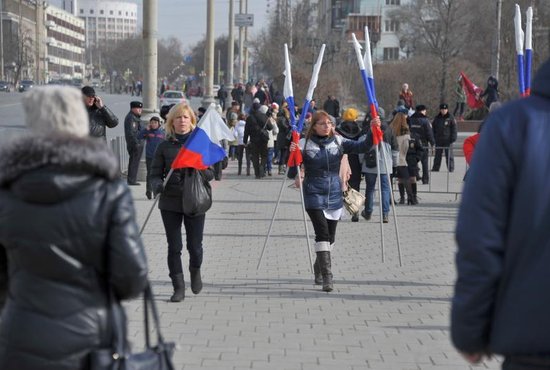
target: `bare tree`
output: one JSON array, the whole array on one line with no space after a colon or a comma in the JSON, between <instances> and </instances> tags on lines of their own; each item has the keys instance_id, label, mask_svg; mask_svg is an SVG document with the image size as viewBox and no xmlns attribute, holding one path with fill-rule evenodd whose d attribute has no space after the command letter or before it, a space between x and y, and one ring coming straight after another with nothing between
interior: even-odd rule
<instances>
[{"instance_id":1,"label":"bare tree","mask_svg":"<svg viewBox=\"0 0 550 370\"><path fill-rule=\"evenodd\" d=\"M399 9L393 12L391 17L398 20L405 26L401 28L401 40L408 44L413 53L421 54L426 53L436 58L439 62L439 95L440 101L446 101L446 86L449 73L449 64L461 51L466 46L467 34L466 30L469 24L468 12L470 0L412 0L410 4L404 5Z\"/></svg>"}]
</instances>

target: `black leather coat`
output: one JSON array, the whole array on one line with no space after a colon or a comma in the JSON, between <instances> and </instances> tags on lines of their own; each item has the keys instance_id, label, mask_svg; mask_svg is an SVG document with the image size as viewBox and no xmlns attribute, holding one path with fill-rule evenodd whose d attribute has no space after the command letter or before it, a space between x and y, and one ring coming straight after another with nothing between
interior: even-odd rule
<instances>
[{"instance_id":1,"label":"black leather coat","mask_svg":"<svg viewBox=\"0 0 550 370\"><path fill-rule=\"evenodd\" d=\"M106 127L113 128L118 125L118 119L112 111L105 106L101 108L97 108L97 106L93 105L90 107L86 107L89 116L90 126L90 136L102 138L106 141Z\"/></svg>"},{"instance_id":2,"label":"black leather coat","mask_svg":"<svg viewBox=\"0 0 550 370\"><path fill-rule=\"evenodd\" d=\"M107 282L111 286L118 299L134 298L145 288L147 272L146 260L136 221L132 198L127 186L120 178L116 162L102 141L50 135L23 138L3 148L0 154L0 291L2 312L0 326L0 370L70 370L87 369L88 353L94 349L107 346L110 338L107 310Z\"/></svg>"}]
</instances>

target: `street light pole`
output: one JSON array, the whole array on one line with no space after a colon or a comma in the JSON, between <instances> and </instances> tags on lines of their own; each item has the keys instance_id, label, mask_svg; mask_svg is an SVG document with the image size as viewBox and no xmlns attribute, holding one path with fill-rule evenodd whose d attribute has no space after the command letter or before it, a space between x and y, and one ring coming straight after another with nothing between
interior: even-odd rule
<instances>
[{"instance_id":1,"label":"street light pole","mask_svg":"<svg viewBox=\"0 0 550 370\"><path fill-rule=\"evenodd\" d=\"M233 6L234 4L234 0L229 0L229 12L228 49L226 73L226 88L227 92L226 107L230 106L232 100L230 92L232 91L234 77L233 76L233 71L234 67L233 63L234 59L234 10Z\"/></svg>"},{"instance_id":2,"label":"street light pole","mask_svg":"<svg viewBox=\"0 0 550 370\"><path fill-rule=\"evenodd\" d=\"M0 78L5 81L4 70L4 51L3 30L3 0L0 0Z\"/></svg>"},{"instance_id":3,"label":"street light pole","mask_svg":"<svg viewBox=\"0 0 550 370\"><path fill-rule=\"evenodd\" d=\"M244 83L243 72L244 50L244 27L240 26L239 29L239 61L238 65L239 69L238 77L239 79L239 83ZM239 0L239 14L243 14L244 6L244 1L246 0Z\"/></svg>"},{"instance_id":4,"label":"street light pole","mask_svg":"<svg viewBox=\"0 0 550 370\"><path fill-rule=\"evenodd\" d=\"M248 42L248 27L245 27L244 32L244 44L245 42L244 49L244 73L243 71L245 81L248 82L249 80L249 70L248 66L249 62L248 63L249 55L248 46L246 46ZM248 14L248 0L244 0L245 4L245 13Z\"/></svg>"},{"instance_id":5,"label":"street light pole","mask_svg":"<svg viewBox=\"0 0 550 370\"><path fill-rule=\"evenodd\" d=\"M158 111L156 98L157 86L157 63L158 47L157 42L158 20L158 5L157 0L143 0L143 31L144 53L144 68L143 93L143 111L150 113Z\"/></svg>"},{"instance_id":6,"label":"street light pole","mask_svg":"<svg viewBox=\"0 0 550 370\"><path fill-rule=\"evenodd\" d=\"M213 95L214 59L214 7L213 0L207 0L207 32L206 39L205 62L206 77L205 80L205 94L203 98L202 103L203 107L207 108L210 104L214 102Z\"/></svg>"}]
</instances>

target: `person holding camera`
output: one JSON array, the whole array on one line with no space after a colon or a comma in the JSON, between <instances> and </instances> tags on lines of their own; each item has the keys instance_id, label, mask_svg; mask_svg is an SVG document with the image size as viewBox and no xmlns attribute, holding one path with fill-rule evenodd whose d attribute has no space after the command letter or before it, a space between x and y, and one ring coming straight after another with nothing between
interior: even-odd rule
<instances>
[{"instance_id":1,"label":"person holding camera","mask_svg":"<svg viewBox=\"0 0 550 370\"><path fill-rule=\"evenodd\" d=\"M90 125L90 136L100 138L106 141L106 128L115 128L118 124L118 119L112 111L105 106L101 97L97 96L94 89L90 86L85 86L81 89L83 96L83 101L88 113Z\"/></svg>"}]
</instances>

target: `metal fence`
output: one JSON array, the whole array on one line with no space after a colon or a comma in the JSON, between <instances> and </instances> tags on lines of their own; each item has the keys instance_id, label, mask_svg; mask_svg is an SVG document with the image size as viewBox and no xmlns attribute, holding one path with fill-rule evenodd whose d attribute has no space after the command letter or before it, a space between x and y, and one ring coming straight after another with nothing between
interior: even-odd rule
<instances>
[{"instance_id":1,"label":"metal fence","mask_svg":"<svg viewBox=\"0 0 550 370\"><path fill-rule=\"evenodd\" d=\"M108 140L108 144L111 149L115 155L118 161L119 167L122 174L126 175L126 170L128 166L128 161L129 157L126 146L126 141L124 136L118 136Z\"/></svg>"}]
</instances>

